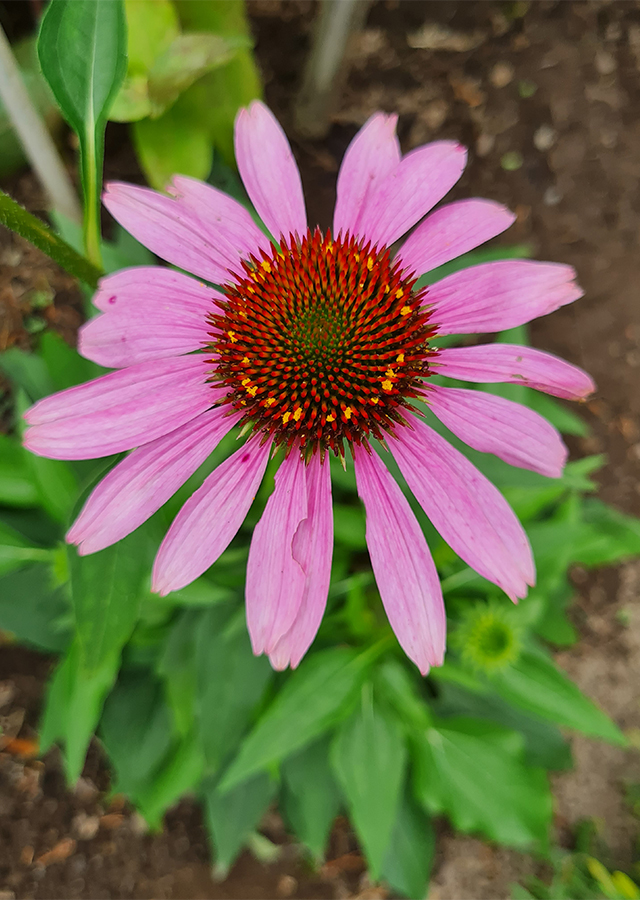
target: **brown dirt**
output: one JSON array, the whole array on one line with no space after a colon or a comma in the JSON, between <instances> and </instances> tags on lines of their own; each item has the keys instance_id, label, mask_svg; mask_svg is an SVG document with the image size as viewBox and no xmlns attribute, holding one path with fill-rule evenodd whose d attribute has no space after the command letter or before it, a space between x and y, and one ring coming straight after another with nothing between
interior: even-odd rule
<instances>
[{"instance_id":1,"label":"brown dirt","mask_svg":"<svg viewBox=\"0 0 640 900\"><path fill-rule=\"evenodd\" d=\"M639 2L431 3L389 0L373 4L364 33L354 43L351 70L326 141L293 141L301 165L311 221L329 224L339 160L356 128L376 109L400 112L399 131L404 150L436 138L457 138L471 148L469 167L452 196L485 196L508 204L519 216L505 241L532 243L537 258L569 262L577 268L585 299L535 324L532 334L534 345L557 352L590 370L599 384L598 396L584 411L594 434L572 444L576 455L605 451L610 461L601 474L601 498L627 512L640 515L640 306L636 297L640 274L640 123L636 112L640 98L640 6ZM0 753L0 888L23 897L304 897L382 896L363 881L344 822L335 832L331 855L337 861L319 874L308 872L289 845L276 865L266 866L245 854L224 883L210 879L204 833L197 810L186 801L168 816L162 836L141 835L138 818L104 806L104 773L92 752L81 791L65 792L53 754L42 765ZM640 569L637 561L592 575L573 573L579 596L574 615L583 640L557 656L561 666L634 737L640 734ZM557 833L564 841L581 817L594 817L617 865L630 865L636 846L639 825L625 798L626 786L640 783L638 751L624 751L581 738L572 738L576 769L555 779ZM316 5L305 0L257 0L250 5L268 100L289 130L291 99L298 83ZM535 870L531 858L442 830L430 896L443 900L509 897L509 884ZM4 647L0 652L0 672L9 698L0 713L16 732L21 708L27 711L19 736L29 740L48 663L35 655ZM5 299L23 265L48 270L42 258L21 244L21 258L11 257L13 244L0 234L0 333L4 315L16 315L15 304ZM69 306L64 276L51 274L55 309ZM433 43L434 37L469 49L431 49L414 45ZM28 277L16 301L20 316L32 314L19 300L35 286ZM284 839L274 816L265 824L276 841Z\"/></svg>"}]
</instances>

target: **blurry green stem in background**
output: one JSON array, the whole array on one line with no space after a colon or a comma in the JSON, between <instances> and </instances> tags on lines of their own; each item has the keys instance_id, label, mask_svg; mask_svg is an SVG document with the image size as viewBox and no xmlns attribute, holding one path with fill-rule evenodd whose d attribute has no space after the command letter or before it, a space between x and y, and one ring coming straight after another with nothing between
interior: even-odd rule
<instances>
[{"instance_id":1,"label":"blurry green stem in background","mask_svg":"<svg viewBox=\"0 0 640 900\"><path fill-rule=\"evenodd\" d=\"M38 113L35 109L29 96L5 33L0 26L0 95L16 131L24 147L25 152L50 198L53 208L75 222L82 222L82 213L75 190L51 137Z\"/></svg>"},{"instance_id":2,"label":"blurry green stem in background","mask_svg":"<svg viewBox=\"0 0 640 900\"><path fill-rule=\"evenodd\" d=\"M370 6L370 0L322 0L311 49L306 63L302 86L294 105L295 126L303 136L316 139L325 136L329 129L329 118L334 98L345 70L343 64L350 36L361 28Z\"/></svg>"}]
</instances>

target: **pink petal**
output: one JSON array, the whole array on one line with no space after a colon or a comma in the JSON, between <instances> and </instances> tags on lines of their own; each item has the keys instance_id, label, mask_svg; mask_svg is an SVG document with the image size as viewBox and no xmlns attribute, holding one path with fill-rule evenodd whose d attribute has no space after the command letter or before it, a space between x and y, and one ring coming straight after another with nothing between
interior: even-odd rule
<instances>
[{"instance_id":1,"label":"pink petal","mask_svg":"<svg viewBox=\"0 0 640 900\"><path fill-rule=\"evenodd\" d=\"M530 469L550 478L561 477L568 453L559 433L545 418L523 405L482 391L432 386L426 398L430 408L449 430L470 446L479 451L494 454L509 464Z\"/></svg>"},{"instance_id":2,"label":"pink petal","mask_svg":"<svg viewBox=\"0 0 640 900\"><path fill-rule=\"evenodd\" d=\"M417 223L451 188L458 180L466 163L467 153L463 147L452 141L439 141L420 147L406 155L392 173L386 177L377 190L368 198L360 219L361 233L377 245L389 246Z\"/></svg>"},{"instance_id":3,"label":"pink petal","mask_svg":"<svg viewBox=\"0 0 640 900\"><path fill-rule=\"evenodd\" d=\"M104 312L121 312L131 304L143 300L156 304L160 304L167 300L183 305L188 310L206 315L219 300L224 298L222 294L191 277L175 270L158 266L141 266L123 269L100 279L98 290L92 299L93 306Z\"/></svg>"},{"instance_id":4,"label":"pink petal","mask_svg":"<svg viewBox=\"0 0 640 900\"><path fill-rule=\"evenodd\" d=\"M585 371L551 354L527 347L500 343L439 350L435 363L438 373L453 378L478 383L508 382L527 386L569 400L583 400L596 389L595 383Z\"/></svg>"},{"instance_id":5,"label":"pink petal","mask_svg":"<svg viewBox=\"0 0 640 900\"><path fill-rule=\"evenodd\" d=\"M161 507L185 482L207 458L222 438L241 417L241 413L229 412L227 407L217 407L207 411L175 431L137 449L111 470L92 492L78 517L65 537L68 542L79 545L81 555L96 552L114 543L133 531Z\"/></svg>"},{"instance_id":6,"label":"pink petal","mask_svg":"<svg viewBox=\"0 0 640 900\"><path fill-rule=\"evenodd\" d=\"M120 370L45 398L27 410L24 417L31 426L25 433L24 445L38 455L61 459L85 459L111 455L150 442L182 426L214 404L222 392L207 382L212 366L202 354L144 363Z\"/></svg>"},{"instance_id":7,"label":"pink petal","mask_svg":"<svg viewBox=\"0 0 640 900\"><path fill-rule=\"evenodd\" d=\"M228 229L222 222L216 227L201 218L185 203L147 188L116 182L111 182L106 185L103 202L116 221L153 252L170 263L215 283L223 283L229 280L229 270L236 271L239 267L240 258L245 247L237 245L233 229Z\"/></svg>"},{"instance_id":8,"label":"pink petal","mask_svg":"<svg viewBox=\"0 0 640 900\"><path fill-rule=\"evenodd\" d=\"M300 525L307 518L306 466L297 453L292 453L284 460L275 476L275 488L266 505L264 512L253 533L247 565L246 592L247 623L254 654L270 653L277 642L292 626L300 606L305 585L305 572L293 555L292 546L294 537Z\"/></svg>"},{"instance_id":9,"label":"pink petal","mask_svg":"<svg viewBox=\"0 0 640 900\"><path fill-rule=\"evenodd\" d=\"M499 491L458 451L443 438L417 418L412 417L408 426L397 429L397 440L389 440L389 446L409 487L443 538L464 561L484 577L501 587L512 600L526 596L527 586L535 583L535 570L529 542L517 518Z\"/></svg>"},{"instance_id":10,"label":"pink petal","mask_svg":"<svg viewBox=\"0 0 640 900\"><path fill-rule=\"evenodd\" d=\"M287 138L281 126L271 112L262 102L254 100L248 109L241 109L237 115L235 127L235 150L237 164L246 190L260 217L276 239L283 235L296 234L303 236L307 229L305 206L300 175Z\"/></svg>"},{"instance_id":11,"label":"pink petal","mask_svg":"<svg viewBox=\"0 0 640 900\"><path fill-rule=\"evenodd\" d=\"M396 134L397 115L387 115L383 113L375 113L358 132L347 149L340 168L337 183L337 196L334 214L334 236L341 232L349 232L353 235L359 233L360 216L365 205L387 175L394 171L400 162L401 156L399 144Z\"/></svg>"},{"instance_id":12,"label":"pink petal","mask_svg":"<svg viewBox=\"0 0 640 900\"><path fill-rule=\"evenodd\" d=\"M220 311L216 304L219 294L185 275L168 269L145 267L140 271L129 269L103 279L93 304L106 310L104 314L91 319L81 327L78 337L78 349L83 356L107 367L116 368L133 365L150 360L179 355L203 348L213 330L207 319L208 314Z\"/></svg>"},{"instance_id":13,"label":"pink petal","mask_svg":"<svg viewBox=\"0 0 640 900\"><path fill-rule=\"evenodd\" d=\"M358 447L354 462L358 493L366 508L366 539L372 565L381 597L391 625L404 651L425 676L431 665L442 665L445 648L446 620L439 578L423 533L404 495L378 456Z\"/></svg>"},{"instance_id":14,"label":"pink petal","mask_svg":"<svg viewBox=\"0 0 640 900\"><path fill-rule=\"evenodd\" d=\"M258 248L264 249L268 253L271 249L269 239L257 226L248 210L240 203L225 193L208 184L184 175L175 175L167 189L169 193L191 210L214 232L222 228L231 243L239 249L243 256L247 256Z\"/></svg>"},{"instance_id":15,"label":"pink petal","mask_svg":"<svg viewBox=\"0 0 640 900\"><path fill-rule=\"evenodd\" d=\"M429 272L439 266L475 248L506 230L515 220L515 215L499 203L482 199L471 199L453 202L437 210L428 216L409 237L397 255L406 269L418 275Z\"/></svg>"},{"instance_id":16,"label":"pink petal","mask_svg":"<svg viewBox=\"0 0 640 900\"><path fill-rule=\"evenodd\" d=\"M180 510L161 544L154 564L152 576L152 591L164 595L188 585L209 568L225 550L239 529L255 497L267 464L271 440L260 446L261 435L256 435L214 470Z\"/></svg>"},{"instance_id":17,"label":"pink petal","mask_svg":"<svg viewBox=\"0 0 640 900\"><path fill-rule=\"evenodd\" d=\"M310 646L319 628L324 612L330 583L333 542L333 522L330 472L328 460L321 464L319 454L315 454L307 466L306 475L307 501L307 518L300 523L293 540L292 554L305 573L305 583L299 610L291 627L276 643L269 655L271 663L275 669L281 670L290 665L293 669L298 665Z\"/></svg>"},{"instance_id":18,"label":"pink petal","mask_svg":"<svg viewBox=\"0 0 640 900\"><path fill-rule=\"evenodd\" d=\"M582 291L575 282L575 270L569 265L523 260L504 260L477 265L452 274L433 285L427 293L425 304L433 307L433 320L441 334L456 333L497 332L524 324L539 316L545 315L581 297Z\"/></svg>"}]
</instances>

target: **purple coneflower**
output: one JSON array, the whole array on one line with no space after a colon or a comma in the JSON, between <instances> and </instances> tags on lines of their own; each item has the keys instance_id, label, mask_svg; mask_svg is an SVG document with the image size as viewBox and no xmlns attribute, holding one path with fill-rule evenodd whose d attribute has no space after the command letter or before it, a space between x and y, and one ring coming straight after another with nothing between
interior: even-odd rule
<instances>
[{"instance_id":1,"label":"purple coneflower","mask_svg":"<svg viewBox=\"0 0 640 900\"><path fill-rule=\"evenodd\" d=\"M571 399L585 398L595 387L587 374L557 357L525 347L497 344L434 350L434 335L501 331L527 322L581 297L571 266L522 260L489 262L450 275L426 290L416 288L416 278L506 230L515 217L498 203L476 199L446 204L423 221L393 257L389 248L436 205L462 175L466 151L453 141L434 142L401 157L393 115L373 115L350 144L339 172L333 230L325 234L308 228L299 173L282 127L260 101L238 114L235 135L237 162L247 193L275 241L270 241L238 202L207 184L176 175L166 196L142 187L111 182L103 201L116 220L157 255L219 288L163 267L135 267L104 278L93 302L102 313L80 329L79 350L85 357L118 370L40 401L27 412L26 446L38 455L66 459L95 458L132 450L96 487L66 537L86 555L122 539L158 510L207 458L224 435L238 424L248 440L208 476L179 512L161 544L153 570L153 590L163 595L189 584L217 560L236 534L255 496L273 448L285 451L272 492L251 541L246 580L247 619L254 653L267 653L276 669L298 665L320 626L329 588L333 534L329 454L352 455L359 495L365 505L369 554L386 613L402 647L423 673L442 662L445 645L445 612L438 576L423 533L401 489L388 471L372 439L389 449L413 494L444 539L465 562L517 600L535 580L529 542L517 518L498 490L461 454L419 417L413 402L423 399L446 427L473 448L552 477L560 476L567 452L556 429L531 409L489 393L432 384L433 373L471 382L512 382Z\"/></svg>"}]
</instances>

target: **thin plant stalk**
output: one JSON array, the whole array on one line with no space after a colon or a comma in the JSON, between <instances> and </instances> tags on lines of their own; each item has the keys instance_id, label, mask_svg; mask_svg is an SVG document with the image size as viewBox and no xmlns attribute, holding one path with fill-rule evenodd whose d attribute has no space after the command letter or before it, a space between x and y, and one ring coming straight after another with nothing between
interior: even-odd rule
<instances>
[{"instance_id":1,"label":"thin plant stalk","mask_svg":"<svg viewBox=\"0 0 640 900\"><path fill-rule=\"evenodd\" d=\"M49 197L53 208L69 219L77 223L82 222L82 212L75 190L51 137L30 98L9 43L2 28L0 26L0 96L31 164L36 172Z\"/></svg>"}]
</instances>

